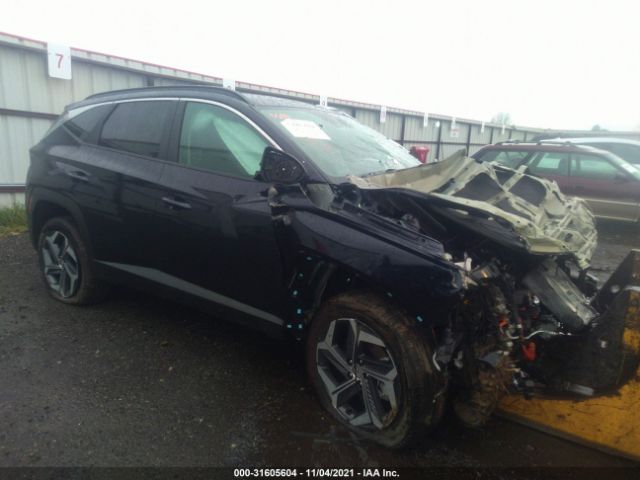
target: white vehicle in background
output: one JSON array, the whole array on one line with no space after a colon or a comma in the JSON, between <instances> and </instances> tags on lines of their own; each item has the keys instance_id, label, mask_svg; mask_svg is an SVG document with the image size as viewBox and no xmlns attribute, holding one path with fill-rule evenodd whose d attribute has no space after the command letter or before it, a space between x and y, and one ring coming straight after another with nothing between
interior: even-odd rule
<instances>
[{"instance_id":1,"label":"white vehicle in background","mask_svg":"<svg viewBox=\"0 0 640 480\"><path fill-rule=\"evenodd\" d=\"M568 143L580 145L586 145L611 152L640 169L640 141L631 139L611 137L578 137L576 138L563 138L545 139L541 141L544 143Z\"/></svg>"}]
</instances>

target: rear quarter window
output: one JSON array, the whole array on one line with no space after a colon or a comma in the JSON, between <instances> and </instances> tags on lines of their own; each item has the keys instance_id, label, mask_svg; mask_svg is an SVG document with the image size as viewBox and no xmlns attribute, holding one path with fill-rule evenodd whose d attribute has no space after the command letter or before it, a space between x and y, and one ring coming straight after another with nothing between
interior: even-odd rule
<instances>
[{"instance_id":1,"label":"rear quarter window","mask_svg":"<svg viewBox=\"0 0 640 480\"><path fill-rule=\"evenodd\" d=\"M70 133L81 140L85 141L89 140L106 115L110 112L113 107L112 105L99 105L80 112L74 115L72 110L68 119L62 126L70 132Z\"/></svg>"},{"instance_id":2,"label":"rear quarter window","mask_svg":"<svg viewBox=\"0 0 640 480\"><path fill-rule=\"evenodd\" d=\"M47 134L44 139L47 144L72 145L82 142L95 143L97 135L97 130L102 121L112 108L111 104L87 108L81 108L67 113L60 118Z\"/></svg>"}]
</instances>

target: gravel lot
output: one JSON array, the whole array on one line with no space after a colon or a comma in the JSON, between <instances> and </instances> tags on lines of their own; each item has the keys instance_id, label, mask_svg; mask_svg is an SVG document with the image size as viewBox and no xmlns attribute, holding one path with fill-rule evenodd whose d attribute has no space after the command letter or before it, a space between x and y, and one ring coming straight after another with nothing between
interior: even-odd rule
<instances>
[{"instance_id":1,"label":"gravel lot","mask_svg":"<svg viewBox=\"0 0 640 480\"><path fill-rule=\"evenodd\" d=\"M625 461L496 418L483 430L472 431L449 425L443 426L414 450L402 453L392 452L355 440L323 412L306 385L301 356L294 346L264 338L252 332L161 299L129 291L116 291L105 304L89 307L69 307L52 300L46 293L36 267L36 256L25 234L0 238L0 466L272 466L410 467L415 466L607 466L630 465ZM631 246L640 247L638 230L605 225L595 265L606 275Z\"/></svg>"}]
</instances>

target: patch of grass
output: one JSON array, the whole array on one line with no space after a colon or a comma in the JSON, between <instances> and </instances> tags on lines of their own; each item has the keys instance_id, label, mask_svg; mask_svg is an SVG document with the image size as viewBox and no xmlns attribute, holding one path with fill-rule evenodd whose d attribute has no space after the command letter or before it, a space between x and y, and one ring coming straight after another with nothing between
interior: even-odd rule
<instances>
[{"instance_id":1,"label":"patch of grass","mask_svg":"<svg viewBox=\"0 0 640 480\"><path fill-rule=\"evenodd\" d=\"M0 236L19 233L23 232L27 230L27 219L25 206L21 204L16 204L12 206L0 208Z\"/></svg>"}]
</instances>

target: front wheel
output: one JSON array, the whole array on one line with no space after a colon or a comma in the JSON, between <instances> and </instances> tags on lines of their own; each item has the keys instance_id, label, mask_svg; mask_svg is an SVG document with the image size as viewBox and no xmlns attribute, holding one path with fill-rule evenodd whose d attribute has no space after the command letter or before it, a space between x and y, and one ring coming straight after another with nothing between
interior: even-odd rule
<instances>
[{"instance_id":1,"label":"front wheel","mask_svg":"<svg viewBox=\"0 0 640 480\"><path fill-rule=\"evenodd\" d=\"M335 418L360 436L391 448L402 448L415 442L439 421L443 410L444 394L444 382L433 367L428 340L405 315L383 300L369 293L345 293L331 299L321 306L312 323L307 344L307 373L322 404Z\"/></svg>"}]
</instances>

